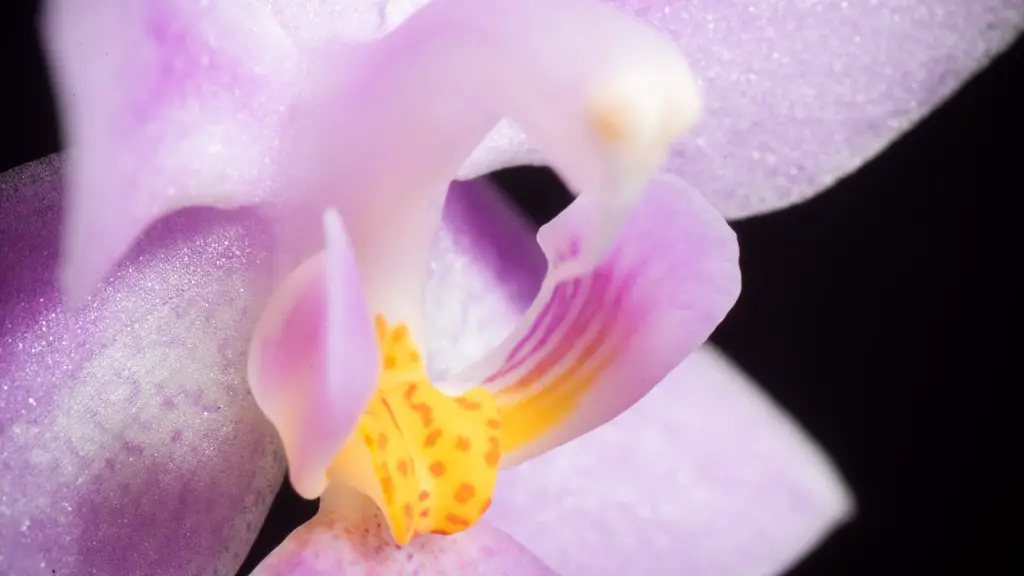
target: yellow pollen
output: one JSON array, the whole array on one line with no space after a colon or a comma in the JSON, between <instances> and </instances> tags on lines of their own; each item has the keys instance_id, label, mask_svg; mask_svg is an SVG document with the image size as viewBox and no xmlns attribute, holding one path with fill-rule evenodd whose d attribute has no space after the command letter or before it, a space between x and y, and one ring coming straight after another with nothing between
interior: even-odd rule
<instances>
[{"instance_id":1,"label":"yellow pollen","mask_svg":"<svg viewBox=\"0 0 1024 576\"><path fill-rule=\"evenodd\" d=\"M376 316L376 326L382 357L382 371L376 394L361 418L354 433L335 461L348 483L374 499L384 514L395 542L400 545L408 544L418 533L452 534L467 529L483 515L490 503L500 460L501 416L493 396L483 388L475 388L458 397L447 397L431 385L410 332L404 324L389 327L383 316ZM374 474L360 474L349 469L365 467L368 459Z\"/></svg>"}]
</instances>

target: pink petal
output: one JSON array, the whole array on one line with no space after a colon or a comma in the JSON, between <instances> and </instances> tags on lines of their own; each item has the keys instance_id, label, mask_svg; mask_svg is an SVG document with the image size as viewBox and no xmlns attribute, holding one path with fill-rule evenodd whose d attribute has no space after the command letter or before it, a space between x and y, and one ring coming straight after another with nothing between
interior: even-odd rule
<instances>
[{"instance_id":1,"label":"pink petal","mask_svg":"<svg viewBox=\"0 0 1024 576\"><path fill-rule=\"evenodd\" d=\"M631 216L615 249L598 267L585 276L565 278L560 271L580 254L580 245L592 240L588 235L587 197L582 197L540 232L540 239L552 267L538 297L516 331L479 364L453 380L469 385L481 382L495 393L503 412L503 462L511 465L560 445L604 423L634 404L696 347L702 344L736 301L740 286L736 238L724 220L694 191L671 177L657 179L642 204Z\"/></svg>"},{"instance_id":2,"label":"pink petal","mask_svg":"<svg viewBox=\"0 0 1024 576\"><path fill-rule=\"evenodd\" d=\"M485 519L510 532L563 574L684 574L716 576L770 574L801 557L851 513L850 495L826 457L789 417L717 352L702 347L657 386L650 396L608 424L549 453L501 473L493 505ZM439 373L449 373L465 365L478 351L494 344L511 330L540 283L543 264L530 228L509 218L505 202L474 182L452 187L445 210L446 228L429 287L428 330ZM660 507L657 499L677 498L679 505ZM450 339L456 346L441 345Z\"/></svg>"},{"instance_id":3,"label":"pink petal","mask_svg":"<svg viewBox=\"0 0 1024 576\"><path fill-rule=\"evenodd\" d=\"M329 43L309 53L309 77L317 79L294 108L295 130L285 147L289 152L285 177L295 192L290 199L287 249L303 254L316 243L306 223L326 205L336 205L345 219L363 275L371 309L415 325L420 306L418 287L424 283L430 243L439 223L444 192L461 164L502 116L514 118L574 189L592 196L601 217L593 222L607 241L587 244L599 252L611 242L626 211L636 202L653 170L663 160L670 141L690 125L700 107L694 81L672 43L646 26L596 0L487 0L434 0L386 36L371 44ZM607 138L597 126L605 110L621 133ZM530 51L517 50L525 34L531 41ZM580 34L563 34L569 26Z\"/></svg>"},{"instance_id":4,"label":"pink petal","mask_svg":"<svg viewBox=\"0 0 1024 576\"><path fill-rule=\"evenodd\" d=\"M750 2L746 0L608 0L672 34L701 82L707 108L705 117L691 136L676 147L667 168L701 191L728 219L774 210L810 197L869 160L938 105L1019 35L1024 24L1024 11L1019 0L851 0L844 2ZM527 146L522 134L507 127L494 131L459 173L467 179L505 166L540 163L542 158Z\"/></svg>"},{"instance_id":5,"label":"pink petal","mask_svg":"<svg viewBox=\"0 0 1024 576\"><path fill-rule=\"evenodd\" d=\"M836 469L807 436L719 352L704 347L678 367L649 396L619 418L591 434L501 475L488 519L514 536L564 574L685 574L689 576L738 576L780 574L853 513L851 498Z\"/></svg>"},{"instance_id":6,"label":"pink petal","mask_svg":"<svg viewBox=\"0 0 1024 576\"><path fill-rule=\"evenodd\" d=\"M44 32L49 59L53 65L65 139L68 145L69 197L63 252L62 282L72 300L78 302L92 290L150 223L177 208L193 205L237 206L269 197L273 184L278 132L284 111L295 89L297 57L291 42L265 6L251 2L229 1L160 0L143 2L52 0L47 5Z\"/></svg>"},{"instance_id":7,"label":"pink petal","mask_svg":"<svg viewBox=\"0 0 1024 576\"><path fill-rule=\"evenodd\" d=\"M292 0L259 0L267 5L279 25L299 48L314 47L333 40L343 40L352 42L365 41L375 38L386 32L385 23L385 13L394 2L386 0L303 0L299 2Z\"/></svg>"},{"instance_id":8,"label":"pink petal","mask_svg":"<svg viewBox=\"0 0 1024 576\"><path fill-rule=\"evenodd\" d=\"M149 231L93 298L73 313L63 308L55 281L62 201L61 160L51 157L0 176L0 455L0 575L124 575L180 576L186 574L233 573L250 546L282 478L284 466L272 429L251 399L245 383L245 345L269 291L267 226L249 210L230 213L195 208L164 220Z\"/></svg>"},{"instance_id":9,"label":"pink petal","mask_svg":"<svg viewBox=\"0 0 1024 576\"><path fill-rule=\"evenodd\" d=\"M275 292L255 329L249 355L249 383L257 403L276 428L282 439L289 464L289 474L292 484L301 496L311 499L320 496L326 486L326 470L347 439L375 390L381 362L373 325L360 282L359 271L337 212L328 211L324 216L325 251L300 266Z\"/></svg>"},{"instance_id":10,"label":"pink petal","mask_svg":"<svg viewBox=\"0 0 1024 576\"><path fill-rule=\"evenodd\" d=\"M471 529L452 536L420 536L404 548L397 547L385 530L365 529L374 525L371 521L351 522L322 514L297 529L253 572L253 576L326 576L358 574L397 576L551 576L555 573L514 539L484 522L477 523Z\"/></svg>"}]
</instances>

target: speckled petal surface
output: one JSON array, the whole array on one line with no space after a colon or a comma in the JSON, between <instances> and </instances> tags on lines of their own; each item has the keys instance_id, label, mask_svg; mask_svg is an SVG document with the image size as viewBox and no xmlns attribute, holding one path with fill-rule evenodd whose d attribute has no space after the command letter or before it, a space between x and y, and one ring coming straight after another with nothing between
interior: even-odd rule
<instances>
[{"instance_id":1,"label":"speckled petal surface","mask_svg":"<svg viewBox=\"0 0 1024 576\"><path fill-rule=\"evenodd\" d=\"M466 576L557 576L554 572L532 553L502 531L482 521L469 530L450 536L424 535L402 548L397 547L383 526L384 519L374 511L366 511L368 518L357 523L321 514L297 529L255 569L252 576Z\"/></svg>"},{"instance_id":2,"label":"speckled petal surface","mask_svg":"<svg viewBox=\"0 0 1024 576\"><path fill-rule=\"evenodd\" d=\"M719 352L705 347L686 360L638 404L608 425L501 475L487 519L507 531L561 573L600 576L622 574L709 576L777 575L811 549L852 512L851 496L831 463L802 431Z\"/></svg>"},{"instance_id":3,"label":"speckled petal surface","mask_svg":"<svg viewBox=\"0 0 1024 576\"><path fill-rule=\"evenodd\" d=\"M265 2L172 0L126 3L113 0L85 3L74 0L51 0L46 4L43 32L61 114L61 125L67 145L69 196L64 245L62 279L68 293L75 301L90 293L148 225L174 209L196 205L236 206L269 198L274 186L278 133L286 106L293 96L299 72L296 49Z\"/></svg>"},{"instance_id":4,"label":"speckled petal surface","mask_svg":"<svg viewBox=\"0 0 1024 576\"><path fill-rule=\"evenodd\" d=\"M608 0L669 32L677 41L702 85L707 112L692 134L676 146L667 168L701 191L729 219L770 211L810 197L868 160L934 108L1019 34L1024 26L1024 0L852 0L840 1L782 0ZM507 123L494 130L463 168L462 175L469 178L504 166L541 162L515 128ZM424 0L395 1L390 26Z\"/></svg>"},{"instance_id":5,"label":"speckled petal surface","mask_svg":"<svg viewBox=\"0 0 1024 576\"><path fill-rule=\"evenodd\" d=\"M251 212L223 213L197 208L166 219L153 228L90 302L73 314L62 311L55 281L60 219L60 160L51 157L0 176L0 447L0 574L132 575L177 576L184 574L233 574L246 552L283 477L283 464L275 434L250 397L245 380L246 342L267 293L263 255L267 251L265 230Z\"/></svg>"}]
</instances>

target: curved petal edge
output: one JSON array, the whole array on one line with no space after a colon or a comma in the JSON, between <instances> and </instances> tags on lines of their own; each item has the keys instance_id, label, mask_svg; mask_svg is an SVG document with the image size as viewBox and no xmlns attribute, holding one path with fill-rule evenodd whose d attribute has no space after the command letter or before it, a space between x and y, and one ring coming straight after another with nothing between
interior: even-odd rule
<instances>
[{"instance_id":1,"label":"curved petal edge","mask_svg":"<svg viewBox=\"0 0 1024 576\"><path fill-rule=\"evenodd\" d=\"M169 576L235 572L242 561L283 478L284 462L273 432L245 387L245 347L269 288L268 235L259 215L251 211L191 210L165 219L147 232L91 300L76 310L66 309L55 281L63 197L63 160L55 155L0 175L0 454L0 574L133 575Z\"/></svg>"},{"instance_id":2,"label":"curved petal edge","mask_svg":"<svg viewBox=\"0 0 1024 576\"><path fill-rule=\"evenodd\" d=\"M364 508L350 517L321 513L295 531L256 568L252 576L331 576L339 574L383 574L401 576L556 576L553 571L515 540L485 522L479 522L469 530L448 536L422 535L407 546L398 548L383 528L384 522L376 508L368 501L361 504Z\"/></svg>"},{"instance_id":3,"label":"curved petal edge","mask_svg":"<svg viewBox=\"0 0 1024 576\"><path fill-rule=\"evenodd\" d=\"M374 392L381 367L381 357L354 256L337 212L330 210L323 215L326 249L296 269L275 292L255 329L250 346L248 365L249 383L257 403L279 432L289 463L289 475L296 492L308 499L318 498L327 486L327 470L351 433Z\"/></svg>"},{"instance_id":4,"label":"curved petal edge","mask_svg":"<svg viewBox=\"0 0 1024 576\"><path fill-rule=\"evenodd\" d=\"M741 287L735 233L699 193L677 179L665 176L656 179L636 210L630 214L615 246L596 267L579 275L564 270L577 270L585 244L593 241L593 204L583 195L537 235L549 261L549 270L539 295L512 335L474 366L453 380L467 386L479 382L493 391L501 409L503 463L510 466L566 442L610 420L641 398L687 355L705 341L735 302Z\"/></svg>"},{"instance_id":5,"label":"curved petal edge","mask_svg":"<svg viewBox=\"0 0 1024 576\"><path fill-rule=\"evenodd\" d=\"M833 463L797 425L720 352L705 346L685 361L636 406L605 426L556 450L501 474L488 519L525 544L553 567L566 574L686 574L690 576L739 576L779 574L817 546L833 529L851 518L855 507L849 490Z\"/></svg>"}]
</instances>

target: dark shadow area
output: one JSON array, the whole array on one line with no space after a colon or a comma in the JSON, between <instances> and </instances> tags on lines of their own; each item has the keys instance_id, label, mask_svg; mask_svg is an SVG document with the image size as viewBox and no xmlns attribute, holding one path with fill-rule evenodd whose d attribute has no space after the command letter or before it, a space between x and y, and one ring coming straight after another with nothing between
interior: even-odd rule
<instances>
[{"instance_id":1,"label":"dark shadow area","mask_svg":"<svg viewBox=\"0 0 1024 576\"><path fill-rule=\"evenodd\" d=\"M997 269L1014 265L1001 251L1010 225L1009 198L1024 188L1019 170L1024 89L1019 79L1024 68L1024 43L1019 43L919 126L875 160L814 201L771 216L737 223L745 287L739 303L712 337L798 419L838 462L858 499L859 515L791 574L910 574L941 557L953 567L975 564L984 504L967 494L969 478L988 483L984 452L976 449L987 438L978 427L989 408L984 405L1000 395L1008 328L1006 303L996 300Z\"/></svg>"}]
</instances>

